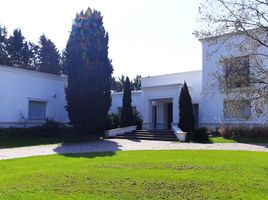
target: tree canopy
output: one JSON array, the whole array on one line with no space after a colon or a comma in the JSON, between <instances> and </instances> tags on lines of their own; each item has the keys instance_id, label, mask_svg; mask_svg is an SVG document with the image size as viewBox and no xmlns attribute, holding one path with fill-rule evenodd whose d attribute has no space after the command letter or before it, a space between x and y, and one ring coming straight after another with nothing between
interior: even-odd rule
<instances>
[{"instance_id":1,"label":"tree canopy","mask_svg":"<svg viewBox=\"0 0 268 200\"><path fill-rule=\"evenodd\" d=\"M112 77L112 83L111 90L118 92L122 92L124 88L125 80L126 82L126 77L123 75L119 76L121 77ZM130 88L132 91L135 90L141 90L141 75L136 75L136 77L131 80L130 83Z\"/></svg>"},{"instance_id":2,"label":"tree canopy","mask_svg":"<svg viewBox=\"0 0 268 200\"><path fill-rule=\"evenodd\" d=\"M7 32L5 27L1 26L0 27L0 65L10 65L10 63L7 50Z\"/></svg>"},{"instance_id":3,"label":"tree canopy","mask_svg":"<svg viewBox=\"0 0 268 200\"><path fill-rule=\"evenodd\" d=\"M38 53L39 61L39 66L38 70L42 72L51 73L51 74L60 75L61 70L60 61L60 55L58 51L53 42L49 39L44 35L44 34L40 36L39 43L40 47L39 48L39 55Z\"/></svg>"}]
</instances>

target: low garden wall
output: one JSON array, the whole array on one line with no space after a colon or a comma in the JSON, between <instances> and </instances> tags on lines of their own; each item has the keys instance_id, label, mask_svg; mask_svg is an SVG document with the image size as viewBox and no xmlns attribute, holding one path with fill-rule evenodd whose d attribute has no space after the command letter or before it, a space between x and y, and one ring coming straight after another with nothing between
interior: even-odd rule
<instances>
[{"instance_id":1,"label":"low garden wall","mask_svg":"<svg viewBox=\"0 0 268 200\"><path fill-rule=\"evenodd\" d=\"M105 136L108 137L114 137L120 134L123 134L129 132L135 131L137 128L137 126L127 126L129 127L125 127L113 129L105 131Z\"/></svg>"}]
</instances>

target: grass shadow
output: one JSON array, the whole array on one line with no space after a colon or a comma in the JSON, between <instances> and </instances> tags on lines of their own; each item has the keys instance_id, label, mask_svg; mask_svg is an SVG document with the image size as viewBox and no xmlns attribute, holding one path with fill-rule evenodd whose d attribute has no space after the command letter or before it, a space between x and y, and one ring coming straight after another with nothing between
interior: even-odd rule
<instances>
[{"instance_id":1,"label":"grass shadow","mask_svg":"<svg viewBox=\"0 0 268 200\"><path fill-rule=\"evenodd\" d=\"M74 157L78 158L79 157L92 158L97 157L112 156L116 154L116 151L121 151L120 147L121 147L119 144L113 141L107 140L94 140L96 141L92 141L81 143L72 144L68 143L64 143L52 150L55 152L60 155L62 155L66 157Z\"/></svg>"}]
</instances>

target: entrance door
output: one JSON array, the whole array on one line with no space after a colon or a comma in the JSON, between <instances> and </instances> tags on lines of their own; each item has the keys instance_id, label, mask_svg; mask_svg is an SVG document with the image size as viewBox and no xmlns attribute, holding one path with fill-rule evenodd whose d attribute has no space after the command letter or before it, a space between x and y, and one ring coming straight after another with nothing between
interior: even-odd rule
<instances>
[{"instance_id":1,"label":"entrance door","mask_svg":"<svg viewBox=\"0 0 268 200\"><path fill-rule=\"evenodd\" d=\"M153 129L156 129L157 127L157 108L154 104L152 111L153 113L152 112L153 121L152 119L153 123Z\"/></svg>"},{"instance_id":2,"label":"entrance door","mask_svg":"<svg viewBox=\"0 0 268 200\"><path fill-rule=\"evenodd\" d=\"M167 124L168 130L171 130L171 124L173 121L173 104L172 103L168 103L167 106Z\"/></svg>"}]
</instances>

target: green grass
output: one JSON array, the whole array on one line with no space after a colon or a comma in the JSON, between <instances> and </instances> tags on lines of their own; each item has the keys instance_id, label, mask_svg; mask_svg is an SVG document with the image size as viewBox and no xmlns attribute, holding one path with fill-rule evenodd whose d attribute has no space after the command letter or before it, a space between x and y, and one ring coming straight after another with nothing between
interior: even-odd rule
<instances>
[{"instance_id":1,"label":"green grass","mask_svg":"<svg viewBox=\"0 0 268 200\"><path fill-rule=\"evenodd\" d=\"M211 143L237 143L237 141L233 139L228 139L221 137L210 137L209 139Z\"/></svg>"},{"instance_id":2,"label":"green grass","mask_svg":"<svg viewBox=\"0 0 268 200\"><path fill-rule=\"evenodd\" d=\"M259 143L268 143L268 139L266 138L251 138L241 137L234 139L228 139L221 137L213 137L209 138L210 142L213 143L239 143L237 142L242 143L246 143L250 144Z\"/></svg>"},{"instance_id":3,"label":"green grass","mask_svg":"<svg viewBox=\"0 0 268 200\"><path fill-rule=\"evenodd\" d=\"M44 156L0 161L0 199L39 199L120 199L162 199L236 199L268 199L268 154L259 152L219 151L130 151L128 152L79 154Z\"/></svg>"}]
</instances>

